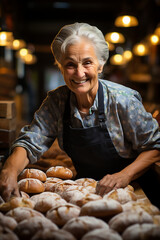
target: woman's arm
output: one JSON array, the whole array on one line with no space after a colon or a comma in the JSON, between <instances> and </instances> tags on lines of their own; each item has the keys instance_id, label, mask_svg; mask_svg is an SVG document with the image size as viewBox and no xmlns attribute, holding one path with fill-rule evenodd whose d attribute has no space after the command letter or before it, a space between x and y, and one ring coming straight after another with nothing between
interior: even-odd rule
<instances>
[{"instance_id":1,"label":"woman's arm","mask_svg":"<svg viewBox=\"0 0 160 240\"><path fill-rule=\"evenodd\" d=\"M160 151L158 150L149 150L141 153L139 155L134 162L129 165L119 172L114 174L108 174L101 179L98 184L97 187L96 192L97 190L97 194L104 195L104 193L107 193L113 189L119 188L123 187L123 188L127 186L130 182L136 179L142 175L152 164L158 161L160 161Z\"/></svg>"},{"instance_id":2,"label":"woman's arm","mask_svg":"<svg viewBox=\"0 0 160 240\"><path fill-rule=\"evenodd\" d=\"M19 190L18 189L17 178L18 176L24 168L28 165L29 161L27 157L27 151L22 147L16 147L13 152L6 161L0 173L0 194L4 201L8 201L12 196L20 196Z\"/></svg>"}]
</instances>

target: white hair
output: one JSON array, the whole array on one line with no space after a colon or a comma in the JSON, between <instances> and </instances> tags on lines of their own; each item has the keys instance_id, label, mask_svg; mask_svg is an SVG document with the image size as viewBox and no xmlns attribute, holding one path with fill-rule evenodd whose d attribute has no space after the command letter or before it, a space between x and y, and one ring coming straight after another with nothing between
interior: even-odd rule
<instances>
[{"instance_id":1,"label":"white hair","mask_svg":"<svg viewBox=\"0 0 160 240\"><path fill-rule=\"evenodd\" d=\"M81 38L85 38L89 40L93 45L94 46L96 55L98 59L100 65L103 66L106 62L109 56L109 51L108 46L102 33L97 27L89 25L90 24L84 23L79 23L75 23L70 25L66 25L60 29L60 30L54 39L51 45L51 49L53 54L55 58L55 60L59 67L61 66L61 60L62 54L64 54L68 46L73 44L76 42L80 41Z\"/></svg>"}]
</instances>

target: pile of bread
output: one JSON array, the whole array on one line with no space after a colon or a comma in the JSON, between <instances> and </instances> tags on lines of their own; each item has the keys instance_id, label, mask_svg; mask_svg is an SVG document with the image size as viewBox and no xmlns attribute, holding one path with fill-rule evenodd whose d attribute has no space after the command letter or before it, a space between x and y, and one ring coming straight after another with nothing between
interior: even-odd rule
<instances>
[{"instance_id":1,"label":"pile of bread","mask_svg":"<svg viewBox=\"0 0 160 240\"><path fill-rule=\"evenodd\" d=\"M160 210L149 202L146 198L142 199L135 193L134 188L130 185L124 188L113 190L103 196L97 195L96 190L97 181L90 178L84 178L73 180L73 174L71 170L63 166L57 166L48 168L45 172L39 169L24 169L19 176L18 183L21 197L12 197L9 202L0 202L0 239L4 240L63 240L131 240L160 239Z\"/></svg>"}]
</instances>

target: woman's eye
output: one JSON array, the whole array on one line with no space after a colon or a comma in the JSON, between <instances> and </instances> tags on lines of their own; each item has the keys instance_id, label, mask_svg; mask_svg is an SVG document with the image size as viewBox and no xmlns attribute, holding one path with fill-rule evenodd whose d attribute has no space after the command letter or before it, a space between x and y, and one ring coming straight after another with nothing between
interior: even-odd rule
<instances>
[{"instance_id":1,"label":"woman's eye","mask_svg":"<svg viewBox=\"0 0 160 240\"><path fill-rule=\"evenodd\" d=\"M88 61L84 62L84 65L90 65L91 63L91 61Z\"/></svg>"},{"instance_id":2,"label":"woman's eye","mask_svg":"<svg viewBox=\"0 0 160 240\"><path fill-rule=\"evenodd\" d=\"M66 67L75 67L75 64L71 62L70 62L66 64Z\"/></svg>"}]
</instances>

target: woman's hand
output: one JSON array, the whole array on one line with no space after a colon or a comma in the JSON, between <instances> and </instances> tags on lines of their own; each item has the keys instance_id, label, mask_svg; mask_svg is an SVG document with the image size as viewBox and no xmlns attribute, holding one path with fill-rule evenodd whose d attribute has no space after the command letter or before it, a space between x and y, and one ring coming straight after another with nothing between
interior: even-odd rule
<instances>
[{"instance_id":1,"label":"woman's hand","mask_svg":"<svg viewBox=\"0 0 160 240\"><path fill-rule=\"evenodd\" d=\"M96 191L96 193L102 196L107 193L114 189L120 188L124 188L125 187L130 183L130 179L129 175L125 174L121 172L117 172L119 173L111 174L113 175L108 174L103 177L97 184Z\"/></svg>"},{"instance_id":2,"label":"woman's hand","mask_svg":"<svg viewBox=\"0 0 160 240\"><path fill-rule=\"evenodd\" d=\"M19 189L18 191L17 175L16 171L9 169L2 169L1 173L0 174L0 196L1 196L3 200L7 202L12 196L20 196Z\"/></svg>"}]
</instances>

